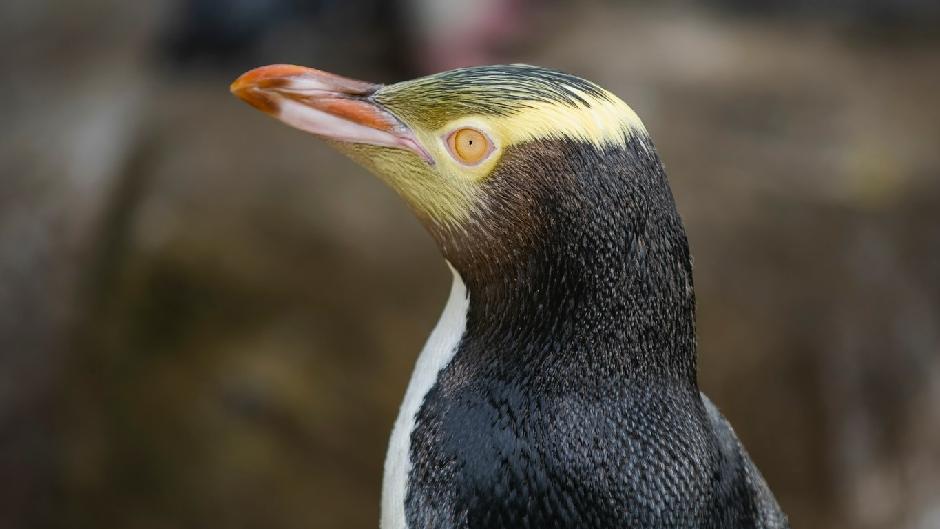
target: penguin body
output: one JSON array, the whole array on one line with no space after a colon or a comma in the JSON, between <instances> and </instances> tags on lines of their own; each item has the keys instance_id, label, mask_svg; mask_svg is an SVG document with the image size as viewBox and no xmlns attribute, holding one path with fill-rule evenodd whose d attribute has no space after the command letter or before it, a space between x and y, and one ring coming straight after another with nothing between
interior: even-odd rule
<instances>
[{"instance_id":1,"label":"penguin body","mask_svg":"<svg viewBox=\"0 0 940 529\"><path fill-rule=\"evenodd\" d=\"M342 83L345 97L384 113L362 118L363 107L328 111L370 129L337 146L400 191L436 239L455 275L451 295L441 320L419 358L392 434L383 486L382 529L621 528L780 528L789 526L766 484L721 414L699 391L696 379L694 300L691 260L686 236L661 163L641 122L618 98L589 82L567 74L526 66L500 66L459 70L374 90ZM324 120L312 113L299 120L295 108L278 117L309 131L309 120ZM351 134L346 125L327 134L317 127L310 132L330 138ZM283 103L268 96L266 109ZM318 90L332 78L316 77Z\"/></svg>"},{"instance_id":2,"label":"penguin body","mask_svg":"<svg viewBox=\"0 0 940 529\"><path fill-rule=\"evenodd\" d=\"M510 152L504 156L550 160L548 173L535 178L545 184L528 202L535 205L539 246L527 261L512 263L511 282L500 283L467 267L469 290L463 334L417 410L410 437L404 514L406 525L383 522L383 529L442 528L782 527L781 521L767 505L774 500L722 416L699 392L694 377L693 294L687 244L661 166L651 144L640 136L631 138L625 147L604 151L584 142L562 141L537 145L538 152ZM513 175L496 172L491 183L514 195ZM552 179L576 179L583 189L575 195ZM507 211L490 210L482 224L491 228ZM632 200L632 215L617 206ZM521 207L507 198L507 210ZM478 311L474 293L481 297Z\"/></svg>"}]
</instances>

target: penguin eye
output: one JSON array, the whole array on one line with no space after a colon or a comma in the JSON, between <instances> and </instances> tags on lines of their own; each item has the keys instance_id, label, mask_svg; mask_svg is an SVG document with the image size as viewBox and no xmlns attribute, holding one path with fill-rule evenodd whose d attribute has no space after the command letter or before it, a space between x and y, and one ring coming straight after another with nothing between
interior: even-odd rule
<instances>
[{"instance_id":1,"label":"penguin eye","mask_svg":"<svg viewBox=\"0 0 940 529\"><path fill-rule=\"evenodd\" d=\"M451 155L460 162L466 165L476 165L490 154L493 149L492 144L486 135L477 129L469 128L460 128L451 133L447 139L447 142Z\"/></svg>"}]
</instances>

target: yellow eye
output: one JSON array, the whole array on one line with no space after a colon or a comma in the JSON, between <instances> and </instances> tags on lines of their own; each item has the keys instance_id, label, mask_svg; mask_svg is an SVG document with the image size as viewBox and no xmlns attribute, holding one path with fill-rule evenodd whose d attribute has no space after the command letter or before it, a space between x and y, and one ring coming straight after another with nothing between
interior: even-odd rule
<instances>
[{"instance_id":1,"label":"yellow eye","mask_svg":"<svg viewBox=\"0 0 940 529\"><path fill-rule=\"evenodd\" d=\"M486 136L478 130L471 128L461 128L452 133L448 139L449 147L453 156L463 163L469 165L475 165L485 158L492 150L490 142Z\"/></svg>"}]
</instances>

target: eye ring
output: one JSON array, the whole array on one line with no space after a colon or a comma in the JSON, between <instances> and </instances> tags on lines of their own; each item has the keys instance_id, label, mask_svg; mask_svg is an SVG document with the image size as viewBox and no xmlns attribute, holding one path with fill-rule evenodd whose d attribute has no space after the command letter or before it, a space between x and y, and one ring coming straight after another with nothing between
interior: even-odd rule
<instances>
[{"instance_id":1,"label":"eye ring","mask_svg":"<svg viewBox=\"0 0 940 529\"><path fill-rule=\"evenodd\" d=\"M461 127L451 132L447 137L445 142L449 152L454 159L463 165L474 166L479 164L490 156L495 149L495 147L488 135L478 129L471 127Z\"/></svg>"}]
</instances>

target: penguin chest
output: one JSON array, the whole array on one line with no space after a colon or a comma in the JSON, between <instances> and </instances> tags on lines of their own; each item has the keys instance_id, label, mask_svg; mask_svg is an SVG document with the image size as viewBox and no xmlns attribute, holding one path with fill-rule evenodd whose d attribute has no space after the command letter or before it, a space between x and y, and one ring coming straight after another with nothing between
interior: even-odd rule
<instances>
[{"instance_id":1,"label":"penguin chest","mask_svg":"<svg viewBox=\"0 0 940 529\"><path fill-rule=\"evenodd\" d=\"M509 385L490 384L483 390L473 384L454 389L443 382L432 389L420 409L410 439L408 479L404 505L405 527L447 529L509 529L553 527L557 529L668 528L722 527L708 522L724 518L708 484L715 468L713 457L699 446L687 446L683 453L674 445L659 444L659 439L690 433L671 429L660 430L653 424L631 425L616 404L579 402L577 398L558 400L533 397L528 391Z\"/></svg>"}]
</instances>

